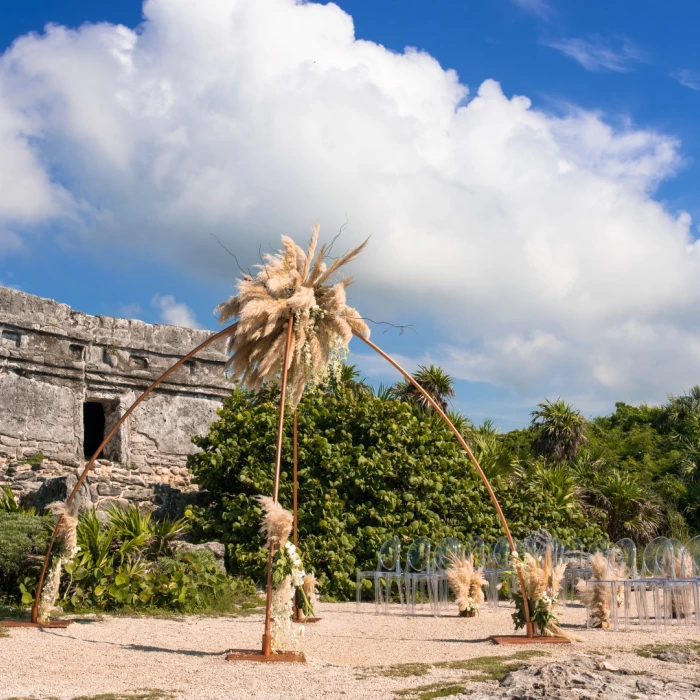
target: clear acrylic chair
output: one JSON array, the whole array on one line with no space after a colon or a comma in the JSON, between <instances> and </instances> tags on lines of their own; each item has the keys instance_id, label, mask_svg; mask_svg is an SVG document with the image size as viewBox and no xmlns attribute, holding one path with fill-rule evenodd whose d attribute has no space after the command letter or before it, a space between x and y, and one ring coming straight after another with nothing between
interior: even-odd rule
<instances>
[{"instance_id":1,"label":"clear acrylic chair","mask_svg":"<svg viewBox=\"0 0 700 700\"><path fill-rule=\"evenodd\" d=\"M474 568L486 568L487 564L487 554L485 544L483 538L476 536L470 540L468 547L469 553L473 555L473 562Z\"/></svg>"},{"instance_id":2,"label":"clear acrylic chair","mask_svg":"<svg viewBox=\"0 0 700 700\"><path fill-rule=\"evenodd\" d=\"M488 560L488 565L484 572L484 576L488 583L488 602L490 607L494 608L498 607L499 601L499 595L501 579L504 572L510 570L511 563L510 561L511 549L507 538L504 536L497 539L491 550Z\"/></svg>"},{"instance_id":3,"label":"clear acrylic chair","mask_svg":"<svg viewBox=\"0 0 700 700\"><path fill-rule=\"evenodd\" d=\"M380 605L383 601L385 612L389 601L394 582L396 582L400 601L403 606L404 598L402 584L401 557L401 545L398 537L391 537L383 543L378 553L376 570L370 571L356 571L356 609L359 613L362 589L362 581L368 579L373 581L375 597L375 614L380 613ZM385 586L382 591L382 582Z\"/></svg>"},{"instance_id":4,"label":"clear acrylic chair","mask_svg":"<svg viewBox=\"0 0 700 700\"><path fill-rule=\"evenodd\" d=\"M426 603L432 607L432 587L431 583L432 569L432 563L431 552L432 544L429 538L422 536L415 539L408 547L406 558L406 566L404 574L407 608L409 614L414 615L419 596L422 604Z\"/></svg>"},{"instance_id":5,"label":"clear acrylic chair","mask_svg":"<svg viewBox=\"0 0 700 700\"><path fill-rule=\"evenodd\" d=\"M461 556L463 549L462 543L455 537L445 537L437 546L434 551L432 575L431 580L433 586L432 597L433 603L435 607L435 613L439 614L440 610L447 608L450 601L450 587L446 571L449 566L452 556L459 557Z\"/></svg>"},{"instance_id":6,"label":"clear acrylic chair","mask_svg":"<svg viewBox=\"0 0 700 700\"><path fill-rule=\"evenodd\" d=\"M590 577L591 572L586 549L582 541L575 537L564 549L564 559L567 564L564 581L563 592L563 601L565 605L574 600L577 592L576 586L580 580Z\"/></svg>"}]
</instances>

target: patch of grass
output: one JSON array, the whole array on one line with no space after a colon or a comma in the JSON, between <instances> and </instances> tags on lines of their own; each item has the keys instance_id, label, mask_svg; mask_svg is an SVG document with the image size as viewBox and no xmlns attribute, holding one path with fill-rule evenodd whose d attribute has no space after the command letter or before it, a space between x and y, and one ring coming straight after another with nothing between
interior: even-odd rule
<instances>
[{"instance_id":1,"label":"patch of grass","mask_svg":"<svg viewBox=\"0 0 700 700\"><path fill-rule=\"evenodd\" d=\"M369 675L383 677L403 677L422 676L427 675L431 672L433 665L429 663L404 663L383 667L376 667L368 670L372 670Z\"/></svg>"},{"instance_id":2,"label":"patch of grass","mask_svg":"<svg viewBox=\"0 0 700 700\"><path fill-rule=\"evenodd\" d=\"M7 628L2 626L0 626L0 638L7 637L9 636L9 632Z\"/></svg>"},{"instance_id":3,"label":"patch of grass","mask_svg":"<svg viewBox=\"0 0 700 700\"><path fill-rule=\"evenodd\" d=\"M447 697L467 692L464 683L497 681L510 672L521 668L527 660L538 657L549 656L547 652L536 650L524 650L508 656L485 656L464 660L430 663L401 664L380 669L373 669L376 675L401 677L425 675L434 669L445 669L470 672L470 675L455 679L449 679L429 685L406 689L396 692L397 697L407 697L413 700L430 700L434 698Z\"/></svg>"},{"instance_id":4,"label":"patch of grass","mask_svg":"<svg viewBox=\"0 0 700 700\"><path fill-rule=\"evenodd\" d=\"M524 650L509 656L490 656L478 657L461 661L441 662L433 665L438 668L478 672L480 675L469 679L476 681L499 680L509 672L516 670L523 666L523 662L536 657L548 656L547 652L536 650Z\"/></svg>"},{"instance_id":5,"label":"patch of grass","mask_svg":"<svg viewBox=\"0 0 700 700\"><path fill-rule=\"evenodd\" d=\"M28 464L32 466L36 466L41 464L46 459L44 455L40 454L36 454L23 458L22 463Z\"/></svg>"},{"instance_id":6,"label":"patch of grass","mask_svg":"<svg viewBox=\"0 0 700 700\"><path fill-rule=\"evenodd\" d=\"M636 654L644 658L652 658L663 651L671 649L688 649L700 654L700 642L690 641L683 643L659 644L654 644L644 645L635 649Z\"/></svg>"},{"instance_id":7,"label":"patch of grass","mask_svg":"<svg viewBox=\"0 0 700 700\"><path fill-rule=\"evenodd\" d=\"M0 605L0 618L7 619L29 619L28 612L23 608L19 606L13 605Z\"/></svg>"},{"instance_id":8,"label":"patch of grass","mask_svg":"<svg viewBox=\"0 0 700 700\"><path fill-rule=\"evenodd\" d=\"M468 692L466 686L455 684L449 681L448 682L436 683L415 688L403 691L396 692L397 697L409 697L415 700L431 700L434 698L448 697Z\"/></svg>"}]
</instances>

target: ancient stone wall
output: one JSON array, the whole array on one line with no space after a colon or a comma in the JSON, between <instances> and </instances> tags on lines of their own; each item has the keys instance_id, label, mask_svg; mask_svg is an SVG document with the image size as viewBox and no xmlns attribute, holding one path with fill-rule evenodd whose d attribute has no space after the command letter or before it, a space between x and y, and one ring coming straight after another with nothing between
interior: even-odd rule
<instances>
[{"instance_id":1,"label":"ancient stone wall","mask_svg":"<svg viewBox=\"0 0 700 700\"><path fill-rule=\"evenodd\" d=\"M17 493L27 494L51 477L71 475L80 470L91 445L95 447L138 395L171 365L210 336L210 332L81 313L57 302L0 286L0 484L8 482ZM127 421L106 448L89 486L96 502L104 499L146 501L157 487L190 489L185 462L194 449L190 437L205 432L232 386L224 374L225 353L222 341L203 351L167 379Z\"/></svg>"}]
</instances>

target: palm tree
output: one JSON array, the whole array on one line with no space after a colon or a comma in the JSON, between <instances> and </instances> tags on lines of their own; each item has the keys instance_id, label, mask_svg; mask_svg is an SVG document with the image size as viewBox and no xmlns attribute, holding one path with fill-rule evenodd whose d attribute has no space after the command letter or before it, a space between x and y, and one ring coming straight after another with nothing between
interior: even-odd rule
<instances>
[{"instance_id":1,"label":"palm tree","mask_svg":"<svg viewBox=\"0 0 700 700\"><path fill-rule=\"evenodd\" d=\"M428 367L422 366L412 375L417 383L424 389L443 411L447 410L449 400L455 396L454 379L441 368L432 364ZM434 410L430 403L416 388L413 384L406 380L395 385L394 391L397 399L404 401L410 401L418 405L424 410L430 412Z\"/></svg>"},{"instance_id":2,"label":"palm tree","mask_svg":"<svg viewBox=\"0 0 700 700\"><path fill-rule=\"evenodd\" d=\"M574 460L579 450L588 440L585 432L587 421L582 415L569 404L560 399L553 402L546 399L544 403L539 403L539 409L532 412L533 418L531 424L535 432L533 447L536 452L542 456L553 459L556 464Z\"/></svg>"},{"instance_id":3,"label":"palm tree","mask_svg":"<svg viewBox=\"0 0 700 700\"><path fill-rule=\"evenodd\" d=\"M356 365L343 363L341 364L338 374L332 378L332 385L335 390L341 389L356 394L363 394L370 393L371 390L365 379L361 377L360 373Z\"/></svg>"},{"instance_id":4,"label":"palm tree","mask_svg":"<svg viewBox=\"0 0 700 700\"><path fill-rule=\"evenodd\" d=\"M573 510L579 505L580 490L576 482L575 475L567 465L559 464L553 467L547 467L541 459L535 459L528 464L527 477L527 488L534 493L546 493L550 499L550 507L562 516Z\"/></svg>"},{"instance_id":5,"label":"palm tree","mask_svg":"<svg viewBox=\"0 0 700 700\"><path fill-rule=\"evenodd\" d=\"M665 410L669 420L672 424L679 424L685 419L692 416L700 414L700 385L694 385L686 394L677 397L669 394L668 403Z\"/></svg>"},{"instance_id":6,"label":"palm tree","mask_svg":"<svg viewBox=\"0 0 700 700\"><path fill-rule=\"evenodd\" d=\"M583 497L588 506L587 510L598 520L602 520L610 540L615 541L623 537L629 537L641 543L647 542L655 536L662 523L662 509L649 495L643 485L628 474L614 468L603 475L593 484L585 489Z\"/></svg>"}]
</instances>

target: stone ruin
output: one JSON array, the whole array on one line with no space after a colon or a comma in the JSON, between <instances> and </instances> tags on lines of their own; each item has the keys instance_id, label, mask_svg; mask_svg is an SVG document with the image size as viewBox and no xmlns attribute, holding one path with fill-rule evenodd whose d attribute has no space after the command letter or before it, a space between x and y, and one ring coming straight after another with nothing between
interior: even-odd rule
<instances>
[{"instance_id":1,"label":"stone ruin","mask_svg":"<svg viewBox=\"0 0 700 700\"><path fill-rule=\"evenodd\" d=\"M21 502L41 507L50 502L64 499L87 461L107 433L142 391L169 367L210 336L212 332L103 316L91 316L54 301L0 286L0 486L7 483ZM201 352L173 374L134 412L106 447L89 477L80 498L101 508L113 502L153 505L172 515L195 495L186 466L187 456L195 451L190 437L205 433L232 386L223 369L226 358L223 339Z\"/></svg>"}]
</instances>

